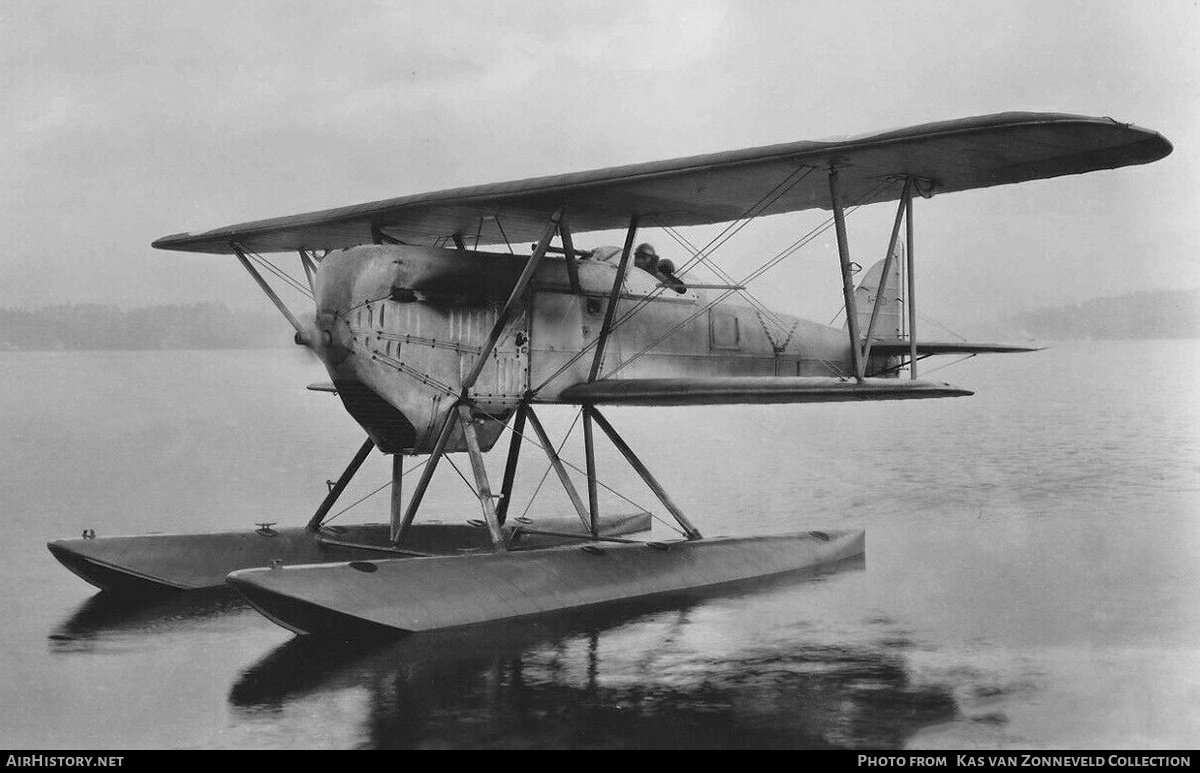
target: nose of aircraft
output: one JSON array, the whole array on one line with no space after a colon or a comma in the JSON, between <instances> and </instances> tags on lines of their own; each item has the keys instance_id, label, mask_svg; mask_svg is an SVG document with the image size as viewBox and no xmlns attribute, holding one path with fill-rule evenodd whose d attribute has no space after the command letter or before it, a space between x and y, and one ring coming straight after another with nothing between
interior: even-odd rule
<instances>
[{"instance_id":1,"label":"nose of aircraft","mask_svg":"<svg viewBox=\"0 0 1200 773\"><path fill-rule=\"evenodd\" d=\"M349 353L344 341L335 336L336 325L334 315L326 313L317 315L305 328L295 334L294 341L297 345L306 347L323 363L329 366L335 366L345 359Z\"/></svg>"}]
</instances>

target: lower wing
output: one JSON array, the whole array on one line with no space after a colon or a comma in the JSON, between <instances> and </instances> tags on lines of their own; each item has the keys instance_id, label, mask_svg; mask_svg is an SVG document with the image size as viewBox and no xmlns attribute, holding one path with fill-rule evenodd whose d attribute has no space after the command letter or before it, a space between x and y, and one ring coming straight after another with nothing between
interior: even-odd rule
<instances>
[{"instance_id":1,"label":"lower wing","mask_svg":"<svg viewBox=\"0 0 1200 773\"><path fill-rule=\"evenodd\" d=\"M803 403L914 399L968 396L974 392L943 383L870 377L862 382L826 377L712 377L696 378L611 379L577 384L563 390L557 401L574 404L589 404L671 406L735 404Z\"/></svg>"},{"instance_id":2,"label":"lower wing","mask_svg":"<svg viewBox=\"0 0 1200 773\"><path fill-rule=\"evenodd\" d=\"M918 341L916 345L917 355L962 354L1007 353L1039 351L1046 347L1032 347L990 343L948 342L924 342ZM911 345L909 341L896 339L888 340L876 340L871 346L872 353L882 355L905 355L910 353Z\"/></svg>"}]
</instances>

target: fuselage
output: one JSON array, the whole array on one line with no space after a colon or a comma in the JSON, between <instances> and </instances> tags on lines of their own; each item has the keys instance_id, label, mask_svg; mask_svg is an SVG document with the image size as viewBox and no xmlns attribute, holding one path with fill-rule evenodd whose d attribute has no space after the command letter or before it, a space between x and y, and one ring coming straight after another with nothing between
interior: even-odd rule
<instances>
[{"instance_id":1,"label":"fuselage","mask_svg":"<svg viewBox=\"0 0 1200 773\"><path fill-rule=\"evenodd\" d=\"M527 260L522 256L398 245L367 245L331 252L322 261L316 276L316 348L348 410L385 452L421 453L429 451L447 412L462 394L462 388ZM727 291L663 289L661 277L631 266L627 273L597 378L639 378L739 376L843 376L852 373L849 340L844 330L782 314L762 312ZM519 312L510 320L468 396L480 419L478 430L485 450L493 444L520 400L555 404L564 388L588 380L617 267L612 261L578 260L579 292L572 291L565 259L547 256L539 266ZM461 445L461 437L453 437L451 451Z\"/></svg>"}]
</instances>

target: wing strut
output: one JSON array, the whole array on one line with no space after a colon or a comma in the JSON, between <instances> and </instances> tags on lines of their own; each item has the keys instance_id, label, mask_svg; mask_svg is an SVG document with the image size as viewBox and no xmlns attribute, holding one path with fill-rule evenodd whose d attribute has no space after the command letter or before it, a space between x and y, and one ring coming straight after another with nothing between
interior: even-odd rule
<instances>
[{"instance_id":1,"label":"wing strut","mask_svg":"<svg viewBox=\"0 0 1200 773\"><path fill-rule=\"evenodd\" d=\"M917 341L915 333L916 315L914 261L914 234L912 192L911 187L904 202L906 213L906 244L907 291L908 332L910 345L910 378L915 381L918 377L916 363L919 359L917 355Z\"/></svg>"},{"instance_id":2,"label":"wing strut","mask_svg":"<svg viewBox=\"0 0 1200 773\"><path fill-rule=\"evenodd\" d=\"M304 330L296 318L257 270L252 265L239 245L231 242L231 247L241 263L264 292L294 328L298 334L303 335Z\"/></svg>"},{"instance_id":3,"label":"wing strut","mask_svg":"<svg viewBox=\"0 0 1200 773\"><path fill-rule=\"evenodd\" d=\"M829 183L831 202L834 218L847 320L853 369L857 382L862 383L864 378L864 365L858 327L857 312L849 248L839 182L839 174L836 166L831 166L829 174Z\"/></svg>"},{"instance_id":4,"label":"wing strut","mask_svg":"<svg viewBox=\"0 0 1200 773\"><path fill-rule=\"evenodd\" d=\"M300 262L306 277L309 286L309 290L315 294L315 276L316 268L306 250L298 250Z\"/></svg>"},{"instance_id":5,"label":"wing strut","mask_svg":"<svg viewBox=\"0 0 1200 773\"><path fill-rule=\"evenodd\" d=\"M905 211L905 203L910 199L912 182L910 178L906 178L887 249L879 287L876 290L876 297L869 323L865 341L863 345L862 362L869 363L872 345L880 311L882 307L892 264L894 259L894 253Z\"/></svg>"},{"instance_id":6,"label":"wing strut","mask_svg":"<svg viewBox=\"0 0 1200 773\"><path fill-rule=\"evenodd\" d=\"M564 213L564 209L561 205L553 214L534 251L527 261L524 269L497 318L486 343L472 369L462 383L462 393L464 397L473 386L491 356L493 350L505 328L515 312L538 266L546 254L553 236L558 232L559 223Z\"/></svg>"},{"instance_id":7,"label":"wing strut","mask_svg":"<svg viewBox=\"0 0 1200 773\"><path fill-rule=\"evenodd\" d=\"M590 382L596 380L600 368L603 362L605 346L613 325L613 320L620 291L633 247L633 243L638 227L638 215L633 214L630 219L622 253L614 280L601 330L597 339L595 353L588 380Z\"/></svg>"},{"instance_id":8,"label":"wing strut","mask_svg":"<svg viewBox=\"0 0 1200 773\"><path fill-rule=\"evenodd\" d=\"M574 249L572 235L565 216L559 220L559 232L561 244L566 261L567 268L571 291L576 294L581 293L578 271L577 256Z\"/></svg>"}]
</instances>

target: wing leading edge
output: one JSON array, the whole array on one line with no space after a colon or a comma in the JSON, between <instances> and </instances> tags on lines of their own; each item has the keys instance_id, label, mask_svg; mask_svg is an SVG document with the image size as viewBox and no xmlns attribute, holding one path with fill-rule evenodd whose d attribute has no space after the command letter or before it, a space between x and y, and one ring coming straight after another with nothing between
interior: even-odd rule
<instances>
[{"instance_id":1,"label":"wing leading edge","mask_svg":"<svg viewBox=\"0 0 1200 773\"><path fill-rule=\"evenodd\" d=\"M159 249L230 254L232 241L259 252L341 248L370 242L379 231L402 242L423 243L457 234L468 237L486 225L485 238L501 242L496 218L513 244L537 240L551 212L565 204L573 232L624 229L632 211L666 227L726 222L738 219L758 203L769 202L759 213L766 215L830 207L824 169L837 165L846 203L868 204L899 199L902 177L917 177L925 196L1153 162L1171 153L1172 145L1158 133L1106 118L1049 113L1012 112L926 124L842 140L806 141L419 194L310 213L237 224L197 234L184 233L161 238L152 244Z\"/></svg>"},{"instance_id":2,"label":"wing leading edge","mask_svg":"<svg viewBox=\"0 0 1200 773\"><path fill-rule=\"evenodd\" d=\"M577 384L563 390L557 401L573 404L672 406L734 404L807 403L915 399L969 396L974 392L943 383L879 378L867 378L861 384L851 380L820 377L715 377L705 378L610 379Z\"/></svg>"}]
</instances>

